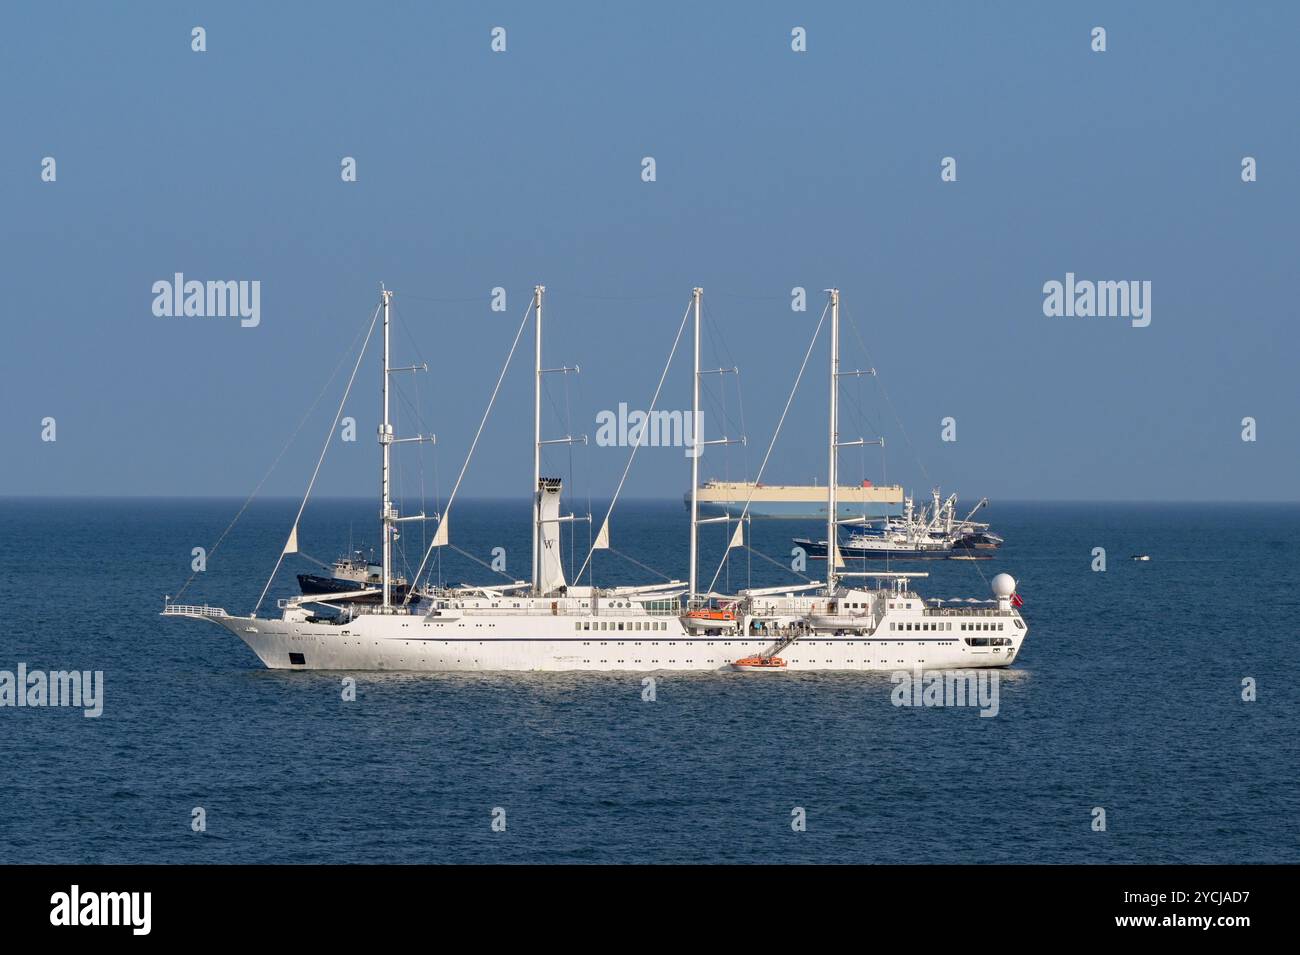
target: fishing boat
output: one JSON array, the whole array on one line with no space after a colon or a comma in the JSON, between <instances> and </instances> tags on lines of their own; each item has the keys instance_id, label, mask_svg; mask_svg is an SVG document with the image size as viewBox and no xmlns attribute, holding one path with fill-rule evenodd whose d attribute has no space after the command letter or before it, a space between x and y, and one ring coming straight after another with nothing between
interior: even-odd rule
<instances>
[{"instance_id":1,"label":"fishing boat","mask_svg":"<svg viewBox=\"0 0 1300 955\"><path fill-rule=\"evenodd\" d=\"M699 528L717 522L733 523L731 516L700 517L698 499L691 501L689 581L599 588L591 580L592 554L610 549L611 519L641 441L635 443L596 537L572 579L562 563L559 528L593 517L561 513L562 482L540 472L543 444L582 440L572 436L544 441L541 434L542 376L573 369L544 369L542 345L543 286L538 285L530 301L455 484L441 514L400 515L389 494L392 447L417 438L396 438L389 414L389 378L396 371L389 363L391 290L384 289L335 418L341 413L377 322L382 317L379 526L380 530L379 601L358 602L370 589L282 598L271 616L259 613L284 558L297 552L301 518L316 478L314 474L271 574L251 612L241 615L217 606L164 597L163 616L204 620L243 640L265 666L275 669L443 671L624 671L753 669L826 670L892 670L911 667L997 667L1014 661L1028 628L1012 603L1015 583L1004 573L993 580L996 607L930 607L909 589L915 573L864 574L884 581L879 587L847 586L838 551L827 563L827 581L719 593L698 583ZM451 517L463 479L529 320L535 324L531 580L495 585L434 586L423 577L435 548L449 546ZM401 521L436 520L437 528L404 596L394 589L392 541ZM828 540L834 540L841 520L835 500L837 449L860 442L839 442L837 418L839 291L830 289L831 335L830 465L828 499ZM695 288L668 358L669 366L689 318L694 317L693 413L699 421L701 288ZM733 550L745 547L745 507L724 549L724 564ZM824 310L790 394L794 396L827 314ZM691 455L691 488L699 488L699 456ZM733 443L726 437L706 441L695 435L701 447ZM647 407L655 410L664 376ZM320 457L322 462L334 432L332 425ZM785 419L784 413L771 439L775 443Z\"/></svg>"},{"instance_id":2,"label":"fishing boat","mask_svg":"<svg viewBox=\"0 0 1300 955\"><path fill-rule=\"evenodd\" d=\"M331 594L350 593L363 590L363 594L351 598L351 602L378 602L382 596L382 566L358 550L335 560L332 566L332 575L326 576L317 574L301 573L296 575L301 593L308 596ZM407 592L407 583L403 577L394 574L391 583L393 600L403 600Z\"/></svg>"},{"instance_id":3,"label":"fishing boat","mask_svg":"<svg viewBox=\"0 0 1300 955\"><path fill-rule=\"evenodd\" d=\"M937 559L987 559L1002 545L1003 539L989 530L989 525L972 521L976 512L988 504L988 498L982 498L964 519L955 518L957 496L953 494L943 501L939 488L932 490L932 505L917 509L910 495L904 498L902 515L882 522L866 521L838 545L844 558L910 560ZM826 541L795 537L793 541L812 559L825 560L827 555Z\"/></svg>"}]
</instances>

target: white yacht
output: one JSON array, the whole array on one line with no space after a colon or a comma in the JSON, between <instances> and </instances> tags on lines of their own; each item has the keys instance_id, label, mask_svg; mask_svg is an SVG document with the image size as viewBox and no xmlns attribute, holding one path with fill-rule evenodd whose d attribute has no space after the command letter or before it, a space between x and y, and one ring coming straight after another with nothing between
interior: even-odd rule
<instances>
[{"instance_id":1,"label":"white yacht","mask_svg":"<svg viewBox=\"0 0 1300 955\"><path fill-rule=\"evenodd\" d=\"M267 667L277 669L439 671L623 671L750 669L817 670L893 670L910 667L1003 667L1014 660L1027 632L1012 579L1003 573L993 580L993 607L956 608L927 603L910 588L920 573L846 574L838 552L827 563L827 582L744 590L730 596L698 591L698 526L732 517L699 518L699 500L691 501L690 581L603 589L568 582L560 556L559 525L591 517L560 514L561 481L541 475L541 416L541 378L550 370L542 368L542 286L538 286L515 340L516 347L531 314L536 318L532 579L499 586L419 587L430 554L449 540L449 516L478 436L441 515L400 516L389 495L390 446L423 438L395 438L389 419L388 382L395 370L389 367L389 311L392 291L384 290L370 328L383 313L380 527L381 531L380 600L372 604L354 602L368 590L293 597L279 601L278 616L258 616L262 599L247 617L217 607L165 600L163 615L201 619L219 625L244 641ZM437 519L437 529L405 597L394 598L392 566L393 529L402 521ZM835 499L838 435L839 291L830 289L831 332L828 539L835 540L839 519ZM682 323L694 314L694 412L699 422L701 289L696 288ZM575 578L581 580L595 550L609 547L610 519L622 488L621 480L594 542ZM298 524L307 501L305 496L276 566L297 550ZM511 360L508 356L477 434L481 433ZM743 523L737 523L726 552L743 545ZM847 586L841 582L856 575L876 582L874 587ZM692 456L692 488L698 488L699 454ZM629 468L639 446L629 452Z\"/></svg>"}]
</instances>

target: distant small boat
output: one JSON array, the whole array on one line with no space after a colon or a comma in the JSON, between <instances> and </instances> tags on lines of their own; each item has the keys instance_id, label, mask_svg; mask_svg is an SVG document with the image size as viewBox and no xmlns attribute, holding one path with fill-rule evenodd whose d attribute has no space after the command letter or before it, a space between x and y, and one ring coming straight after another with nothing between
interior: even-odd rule
<instances>
[{"instance_id":1,"label":"distant small boat","mask_svg":"<svg viewBox=\"0 0 1300 955\"><path fill-rule=\"evenodd\" d=\"M1130 558L1135 561L1150 561L1151 559L1150 555L1143 554L1141 555L1134 555Z\"/></svg>"}]
</instances>

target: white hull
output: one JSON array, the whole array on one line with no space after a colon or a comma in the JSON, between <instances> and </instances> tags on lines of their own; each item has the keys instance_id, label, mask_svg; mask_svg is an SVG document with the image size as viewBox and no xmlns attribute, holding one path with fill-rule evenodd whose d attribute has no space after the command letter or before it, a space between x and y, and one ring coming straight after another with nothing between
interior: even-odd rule
<instances>
[{"instance_id":1,"label":"white hull","mask_svg":"<svg viewBox=\"0 0 1300 955\"><path fill-rule=\"evenodd\" d=\"M572 634L572 620L561 616L550 620L469 619L464 621L428 622L423 616L361 616L345 626L243 617L206 617L240 637L269 669L438 672L730 670L736 660L768 651L775 641L765 636L687 634L675 617L666 621L673 631L660 636L627 632ZM813 633L781 649L788 670L885 671L911 669L1004 667L1014 661L1023 637L1013 635L1008 646L968 646L963 638L950 634L920 636L892 634L877 636ZM535 632L535 636L518 636L520 628Z\"/></svg>"}]
</instances>

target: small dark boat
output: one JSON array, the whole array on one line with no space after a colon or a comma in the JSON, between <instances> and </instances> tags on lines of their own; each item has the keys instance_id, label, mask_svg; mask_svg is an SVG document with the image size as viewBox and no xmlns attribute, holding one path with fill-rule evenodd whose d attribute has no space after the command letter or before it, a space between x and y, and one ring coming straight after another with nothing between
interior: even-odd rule
<instances>
[{"instance_id":1,"label":"small dark boat","mask_svg":"<svg viewBox=\"0 0 1300 955\"><path fill-rule=\"evenodd\" d=\"M379 603L382 597L382 568L365 557L359 550L351 555L337 559L333 565L333 576L298 573L297 577L302 594L308 596L335 594L363 590L368 592L352 600L358 603ZM404 600L409 590L405 578L394 576L390 582L390 593L394 601Z\"/></svg>"}]
</instances>

